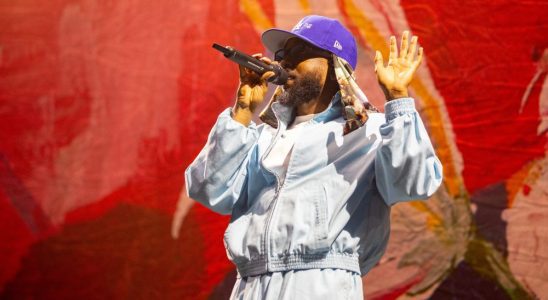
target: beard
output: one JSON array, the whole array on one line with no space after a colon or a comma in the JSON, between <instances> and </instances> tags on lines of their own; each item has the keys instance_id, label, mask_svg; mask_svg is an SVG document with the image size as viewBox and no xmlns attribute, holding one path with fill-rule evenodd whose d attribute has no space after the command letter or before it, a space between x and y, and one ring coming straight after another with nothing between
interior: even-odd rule
<instances>
[{"instance_id":1,"label":"beard","mask_svg":"<svg viewBox=\"0 0 548 300\"><path fill-rule=\"evenodd\" d=\"M302 76L299 80L295 80L293 86L286 89L277 97L277 101L281 104L286 106L293 107L309 102L319 97L321 93L322 87L319 74L308 73Z\"/></svg>"}]
</instances>

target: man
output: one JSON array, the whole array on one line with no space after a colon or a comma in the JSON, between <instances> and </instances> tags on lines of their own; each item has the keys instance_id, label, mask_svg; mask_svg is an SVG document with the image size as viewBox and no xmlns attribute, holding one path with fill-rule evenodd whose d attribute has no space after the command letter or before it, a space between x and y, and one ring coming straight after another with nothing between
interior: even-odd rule
<instances>
[{"instance_id":1,"label":"man","mask_svg":"<svg viewBox=\"0 0 548 300\"><path fill-rule=\"evenodd\" d=\"M232 299L361 299L363 295L360 275L366 274L382 256L388 240L390 207L395 202L429 198L442 182L442 167L435 153L423 124L406 89L422 59L422 49L417 50L416 36L409 42L408 32L404 32L399 55L394 36L390 41L390 59L386 67L378 50L375 59L378 81L386 96L385 114L376 112L356 85L352 74L357 58L356 43L350 32L335 20L319 16L307 16L289 32L278 29L267 30L261 37L265 46L275 54L275 62L259 54L254 56L267 63L278 63L289 72L289 81L279 89L263 115L268 124L256 125L250 120L267 92L266 79L274 74L268 73L259 76L244 68L240 68L240 84L235 105L221 113L209 136L206 146L185 172L189 196L219 213L232 215L224 240L228 256L237 266L238 278L232 293Z\"/></svg>"}]
</instances>

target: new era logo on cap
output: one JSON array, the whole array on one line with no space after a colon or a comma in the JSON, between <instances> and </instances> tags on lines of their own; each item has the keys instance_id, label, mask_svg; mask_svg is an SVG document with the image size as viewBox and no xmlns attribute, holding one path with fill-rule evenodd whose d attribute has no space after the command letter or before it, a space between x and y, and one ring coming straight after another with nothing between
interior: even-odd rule
<instances>
[{"instance_id":1,"label":"new era logo on cap","mask_svg":"<svg viewBox=\"0 0 548 300\"><path fill-rule=\"evenodd\" d=\"M335 40L335 42L333 46L335 48L341 51L343 50L341 49L343 49L341 44L340 44L338 40Z\"/></svg>"},{"instance_id":2,"label":"new era logo on cap","mask_svg":"<svg viewBox=\"0 0 548 300\"><path fill-rule=\"evenodd\" d=\"M301 20L298 24L296 24L292 30L294 31L297 30L302 29L300 28L304 27L304 29L310 29L312 26L312 24L305 22L303 21L305 20Z\"/></svg>"}]
</instances>

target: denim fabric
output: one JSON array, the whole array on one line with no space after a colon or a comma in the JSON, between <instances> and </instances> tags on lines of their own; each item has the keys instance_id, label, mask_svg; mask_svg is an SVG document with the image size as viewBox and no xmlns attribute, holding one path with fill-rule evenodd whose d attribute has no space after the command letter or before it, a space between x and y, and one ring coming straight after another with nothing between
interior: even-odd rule
<instances>
[{"instance_id":1,"label":"denim fabric","mask_svg":"<svg viewBox=\"0 0 548 300\"><path fill-rule=\"evenodd\" d=\"M286 129L292 117L291 109L274 102L273 108L278 119L279 127L274 129L265 124L244 126L232 119L230 108L221 113L210 134L206 145L185 173L187 189L190 197L219 213L233 215L224 236L224 240L228 256L236 265L241 277L303 269L342 269L364 275L373 267L384 253L390 230L390 206L401 201L425 199L434 193L442 182L442 166L434 151L425 128L411 98L396 99L385 105L385 114L371 113L365 126L343 136L342 106L338 94L325 111L315 116L300 132L296 140L283 184L278 180L279 175L263 167L262 161L275 142Z\"/></svg>"},{"instance_id":2,"label":"denim fabric","mask_svg":"<svg viewBox=\"0 0 548 300\"><path fill-rule=\"evenodd\" d=\"M236 282L230 297L231 300L314 300L331 299L359 300L364 299L361 277L356 273L339 269L311 269L307 270L294 270L283 272L268 273L263 275L237 278Z\"/></svg>"}]
</instances>

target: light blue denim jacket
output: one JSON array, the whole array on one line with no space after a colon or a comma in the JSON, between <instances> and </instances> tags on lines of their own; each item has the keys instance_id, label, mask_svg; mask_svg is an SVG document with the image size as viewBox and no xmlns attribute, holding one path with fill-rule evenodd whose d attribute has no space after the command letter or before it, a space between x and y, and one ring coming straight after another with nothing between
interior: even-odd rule
<instances>
[{"instance_id":1,"label":"light blue denim jacket","mask_svg":"<svg viewBox=\"0 0 548 300\"><path fill-rule=\"evenodd\" d=\"M279 125L277 130L265 124L244 126L232 119L229 108L222 113L211 131L206 145L185 173L186 184L189 196L216 212L233 215L224 236L224 241L228 256L235 264L240 275L244 277L273 272L302 269L325 268L344 269L364 275L372 268L384 253L390 232L390 206L401 201L425 199L434 193L442 182L442 166L434 151L427 133L411 97L389 101L385 107L385 114L377 113L369 114L369 119L363 127L343 136L342 106L338 93L327 109L313 118L300 132L295 141L284 182L278 182L279 175L264 168L262 161L274 143L286 129L292 117L291 110L275 102L273 106Z\"/></svg>"}]
</instances>

